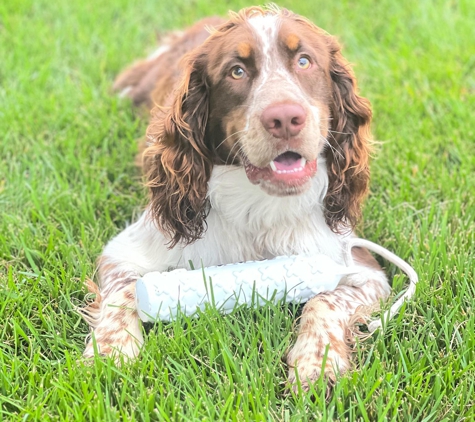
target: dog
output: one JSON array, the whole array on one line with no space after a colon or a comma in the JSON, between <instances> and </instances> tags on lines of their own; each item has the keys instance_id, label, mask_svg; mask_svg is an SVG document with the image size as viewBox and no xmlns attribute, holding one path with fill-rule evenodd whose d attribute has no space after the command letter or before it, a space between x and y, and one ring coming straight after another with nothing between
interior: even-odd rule
<instances>
[{"instance_id":1,"label":"dog","mask_svg":"<svg viewBox=\"0 0 475 422\"><path fill-rule=\"evenodd\" d=\"M370 123L372 115L370 103L359 95L354 75L336 39L306 19L287 10L272 6L267 8L251 7L229 15L229 19L207 18L181 33L172 33L153 55L125 70L116 80L115 88L139 107L153 110L146 134L148 145L144 153L144 163L150 198L143 216L108 243L98 261L99 286L89 284L97 299L81 311L93 330L83 355L90 358L96 351L102 355L136 357L144 341L135 303L135 282L147 272L189 267L189 261L208 266L297 254L322 253L343 265L345 242L354 232L368 188L371 144ZM298 377L305 389L322 375L334 383L338 374L350 370L354 323L369 316L372 308L388 297L390 289L385 273L369 252L361 248L354 248L353 260L370 270L371 275L362 286L340 285L333 291L318 294L304 306L295 343L287 355L290 384L295 385Z\"/></svg>"}]
</instances>

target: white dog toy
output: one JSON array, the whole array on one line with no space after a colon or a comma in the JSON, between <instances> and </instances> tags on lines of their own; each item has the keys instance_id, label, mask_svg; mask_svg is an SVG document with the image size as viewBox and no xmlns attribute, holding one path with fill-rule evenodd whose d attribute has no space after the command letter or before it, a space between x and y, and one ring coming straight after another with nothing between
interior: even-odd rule
<instances>
[{"instance_id":1,"label":"white dog toy","mask_svg":"<svg viewBox=\"0 0 475 422\"><path fill-rule=\"evenodd\" d=\"M158 320L169 321L175 319L179 312L188 316L196 315L197 308L203 310L208 303L225 313L229 313L238 305L261 306L270 301L274 302L283 299L287 302L305 302L319 293L333 290L340 284L360 286L373 276L375 270L356 265L352 260L351 249L356 246L366 248L380 255L400 268L409 277L410 283L406 291L391 307L384 317L386 321L396 314L405 300L413 296L418 277L413 268L403 260L384 248L367 240L354 238L348 240L345 259L347 266L339 265L330 258L322 254L312 255L283 256L269 260L255 261L217 266L196 270L179 269L168 272L154 272L148 273L138 280L136 286L136 299L139 316L145 322ZM369 323L368 329L371 333L383 325L380 319Z\"/></svg>"}]
</instances>

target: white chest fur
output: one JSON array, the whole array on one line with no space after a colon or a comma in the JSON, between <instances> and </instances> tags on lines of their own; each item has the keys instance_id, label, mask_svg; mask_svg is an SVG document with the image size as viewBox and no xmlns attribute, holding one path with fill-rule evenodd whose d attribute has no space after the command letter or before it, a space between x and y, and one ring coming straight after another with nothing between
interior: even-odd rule
<instances>
[{"instance_id":1,"label":"white chest fur","mask_svg":"<svg viewBox=\"0 0 475 422\"><path fill-rule=\"evenodd\" d=\"M325 163L323 159L319 159L317 173L309 190L302 195L285 197L270 196L258 187L250 183L241 167L215 166L209 185L209 195L211 210L206 220L207 228L203 238L190 245L168 249L167 245L168 241L145 213L138 221L128 227L111 241L105 248L104 255L124 269L133 270L142 275L151 271L165 271L171 268L190 268L190 261L195 268L289 255L306 254L324 254L339 264L344 264L343 236L338 235L331 231L325 222L323 211L323 201L328 185Z\"/></svg>"},{"instance_id":2,"label":"white chest fur","mask_svg":"<svg viewBox=\"0 0 475 422\"><path fill-rule=\"evenodd\" d=\"M211 210L207 220L208 228L205 235L202 239L183 249L184 262L190 261L207 266L286 255L309 253L323 253L338 263L343 263L341 236L332 232L326 224L323 213L323 201L328 184L324 159L319 159L318 171L309 190L300 196L277 197L268 195L257 186L250 183L241 167L215 166L209 185L209 196L211 204Z\"/></svg>"}]
</instances>

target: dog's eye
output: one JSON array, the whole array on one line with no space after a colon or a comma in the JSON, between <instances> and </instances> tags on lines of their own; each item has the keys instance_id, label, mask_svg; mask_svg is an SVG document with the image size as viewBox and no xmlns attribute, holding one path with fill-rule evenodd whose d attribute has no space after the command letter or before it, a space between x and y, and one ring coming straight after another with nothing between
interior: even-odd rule
<instances>
[{"instance_id":1,"label":"dog's eye","mask_svg":"<svg viewBox=\"0 0 475 422\"><path fill-rule=\"evenodd\" d=\"M245 75L246 73L241 67L237 66L232 69L231 74L232 78L236 79L237 80L242 79Z\"/></svg>"},{"instance_id":2,"label":"dog's eye","mask_svg":"<svg viewBox=\"0 0 475 422\"><path fill-rule=\"evenodd\" d=\"M309 68L311 64L309 58L305 57L307 56L303 56L299 58L297 62L298 67L305 70Z\"/></svg>"}]
</instances>

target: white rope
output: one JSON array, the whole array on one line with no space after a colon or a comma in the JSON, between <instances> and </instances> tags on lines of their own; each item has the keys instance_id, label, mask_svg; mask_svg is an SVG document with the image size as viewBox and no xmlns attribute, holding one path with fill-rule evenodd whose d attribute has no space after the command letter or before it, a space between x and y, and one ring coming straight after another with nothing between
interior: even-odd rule
<instances>
[{"instance_id":1,"label":"white rope","mask_svg":"<svg viewBox=\"0 0 475 422\"><path fill-rule=\"evenodd\" d=\"M381 319L373 321L368 325L368 329L371 333L380 328L382 328L383 322L389 321L393 316L397 314L405 301L410 299L414 295L418 281L418 276L414 269L409 264L399 257L385 248L368 240L357 238L353 238L348 241L346 255L347 265L354 265L351 251L353 247L363 247L381 256L402 270L408 277L410 283L406 291L391 307L387 312L382 315Z\"/></svg>"}]
</instances>

